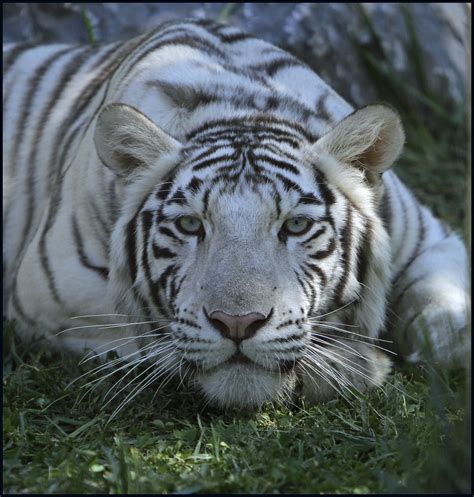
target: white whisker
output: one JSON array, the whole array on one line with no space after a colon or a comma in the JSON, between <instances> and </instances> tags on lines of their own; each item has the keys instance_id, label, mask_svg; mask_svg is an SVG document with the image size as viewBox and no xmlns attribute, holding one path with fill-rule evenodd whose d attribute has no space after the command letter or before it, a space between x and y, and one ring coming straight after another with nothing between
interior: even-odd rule
<instances>
[{"instance_id":1,"label":"white whisker","mask_svg":"<svg viewBox=\"0 0 474 497\"><path fill-rule=\"evenodd\" d=\"M158 323L160 320L154 320L150 321L146 321L131 323L121 323L117 324L113 323L107 324L100 324L90 325L78 326L65 329L58 332L55 336L58 336L66 332L81 329L95 328L102 329L111 329L130 326L134 326L148 324Z\"/></svg>"},{"instance_id":2,"label":"white whisker","mask_svg":"<svg viewBox=\"0 0 474 497\"><path fill-rule=\"evenodd\" d=\"M319 326L326 327L340 331L340 332L364 338L368 340L371 340L389 343L393 343L393 341L389 340L370 337L366 335L343 329L323 321L322 322L316 321L308 321L306 324L314 325Z\"/></svg>"}]
</instances>

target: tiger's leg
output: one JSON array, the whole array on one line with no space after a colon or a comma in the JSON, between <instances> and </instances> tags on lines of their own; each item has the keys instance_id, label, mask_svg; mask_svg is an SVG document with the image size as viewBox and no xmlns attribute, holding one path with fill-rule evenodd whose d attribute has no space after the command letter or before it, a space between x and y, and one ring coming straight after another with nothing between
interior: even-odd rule
<instances>
[{"instance_id":1,"label":"tiger's leg","mask_svg":"<svg viewBox=\"0 0 474 497\"><path fill-rule=\"evenodd\" d=\"M388 193L393 207L397 201L400 205L398 226L394 226L392 214L392 237L395 241L393 290L388 320L393 325L393 338L403 355L410 362L433 358L436 362L453 367L466 365L470 348L470 337L468 331L469 298L468 289L468 261L466 249L458 235L448 229L417 201L396 178L398 185ZM401 242L397 248L397 240Z\"/></svg>"},{"instance_id":2,"label":"tiger's leg","mask_svg":"<svg viewBox=\"0 0 474 497\"><path fill-rule=\"evenodd\" d=\"M382 385L390 372L392 363L388 355L380 350L378 346L371 343L365 343L355 338L347 339L340 338L331 341L331 345L322 345L314 342L311 350L299 365L299 371L298 375L302 383L302 394L310 405L329 400L339 395L351 397L354 392L364 393Z\"/></svg>"}]
</instances>

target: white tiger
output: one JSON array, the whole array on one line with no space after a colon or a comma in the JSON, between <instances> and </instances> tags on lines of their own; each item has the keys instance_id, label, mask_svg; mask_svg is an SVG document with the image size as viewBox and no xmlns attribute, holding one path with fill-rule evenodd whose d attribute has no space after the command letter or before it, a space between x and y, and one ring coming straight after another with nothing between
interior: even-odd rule
<instances>
[{"instance_id":1,"label":"white tiger","mask_svg":"<svg viewBox=\"0 0 474 497\"><path fill-rule=\"evenodd\" d=\"M435 359L450 364L461 363L469 347L467 328L467 256L461 240L421 205L389 169L402 150L404 134L397 112L379 103L355 111L308 67L284 51L234 28L203 20L171 22L133 40L101 47L8 45L4 47L4 293L7 297L7 317L16 321L16 329L27 341L35 334L44 335L54 347L79 351L91 350L100 355L115 349L122 357L107 365L128 373L144 363L144 370L128 400L149 384L177 376L199 388L209 400L221 406L254 406L301 391L313 403L355 387L363 391L383 383L391 365L377 338L385 329L410 361L422 358L427 330ZM392 312L386 320L387 300Z\"/></svg>"}]
</instances>

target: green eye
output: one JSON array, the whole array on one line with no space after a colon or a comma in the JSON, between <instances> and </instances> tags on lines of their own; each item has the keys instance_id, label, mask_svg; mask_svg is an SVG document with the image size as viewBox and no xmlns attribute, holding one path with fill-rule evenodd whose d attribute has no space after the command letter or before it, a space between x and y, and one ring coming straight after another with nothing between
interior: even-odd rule
<instances>
[{"instance_id":1,"label":"green eye","mask_svg":"<svg viewBox=\"0 0 474 497\"><path fill-rule=\"evenodd\" d=\"M305 233L309 229L311 222L307 218L301 217L294 217L285 221L283 227L288 235L301 235Z\"/></svg>"},{"instance_id":2,"label":"green eye","mask_svg":"<svg viewBox=\"0 0 474 497\"><path fill-rule=\"evenodd\" d=\"M185 234L196 235L201 233L203 229L202 221L199 218L191 216L182 216L177 219L176 224L177 228Z\"/></svg>"}]
</instances>

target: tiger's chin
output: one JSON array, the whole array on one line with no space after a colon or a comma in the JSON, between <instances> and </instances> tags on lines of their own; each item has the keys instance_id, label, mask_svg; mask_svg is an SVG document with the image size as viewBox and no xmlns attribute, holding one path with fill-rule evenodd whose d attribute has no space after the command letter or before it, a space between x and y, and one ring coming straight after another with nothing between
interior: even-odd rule
<instances>
[{"instance_id":1,"label":"tiger's chin","mask_svg":"<svg viewBox=\"0 0 474 497\"><path fill-rule=\"evenodd\" d=\"M285 372L272 372L252 364L236 364L226 364L207 372L202 372L198 379L198 383L206 397L213 404L223 409L235 408L258 409L267 401L272 401L285 398L295 388L296 376L293 371Z\"/></svg>"}]
</instances>

